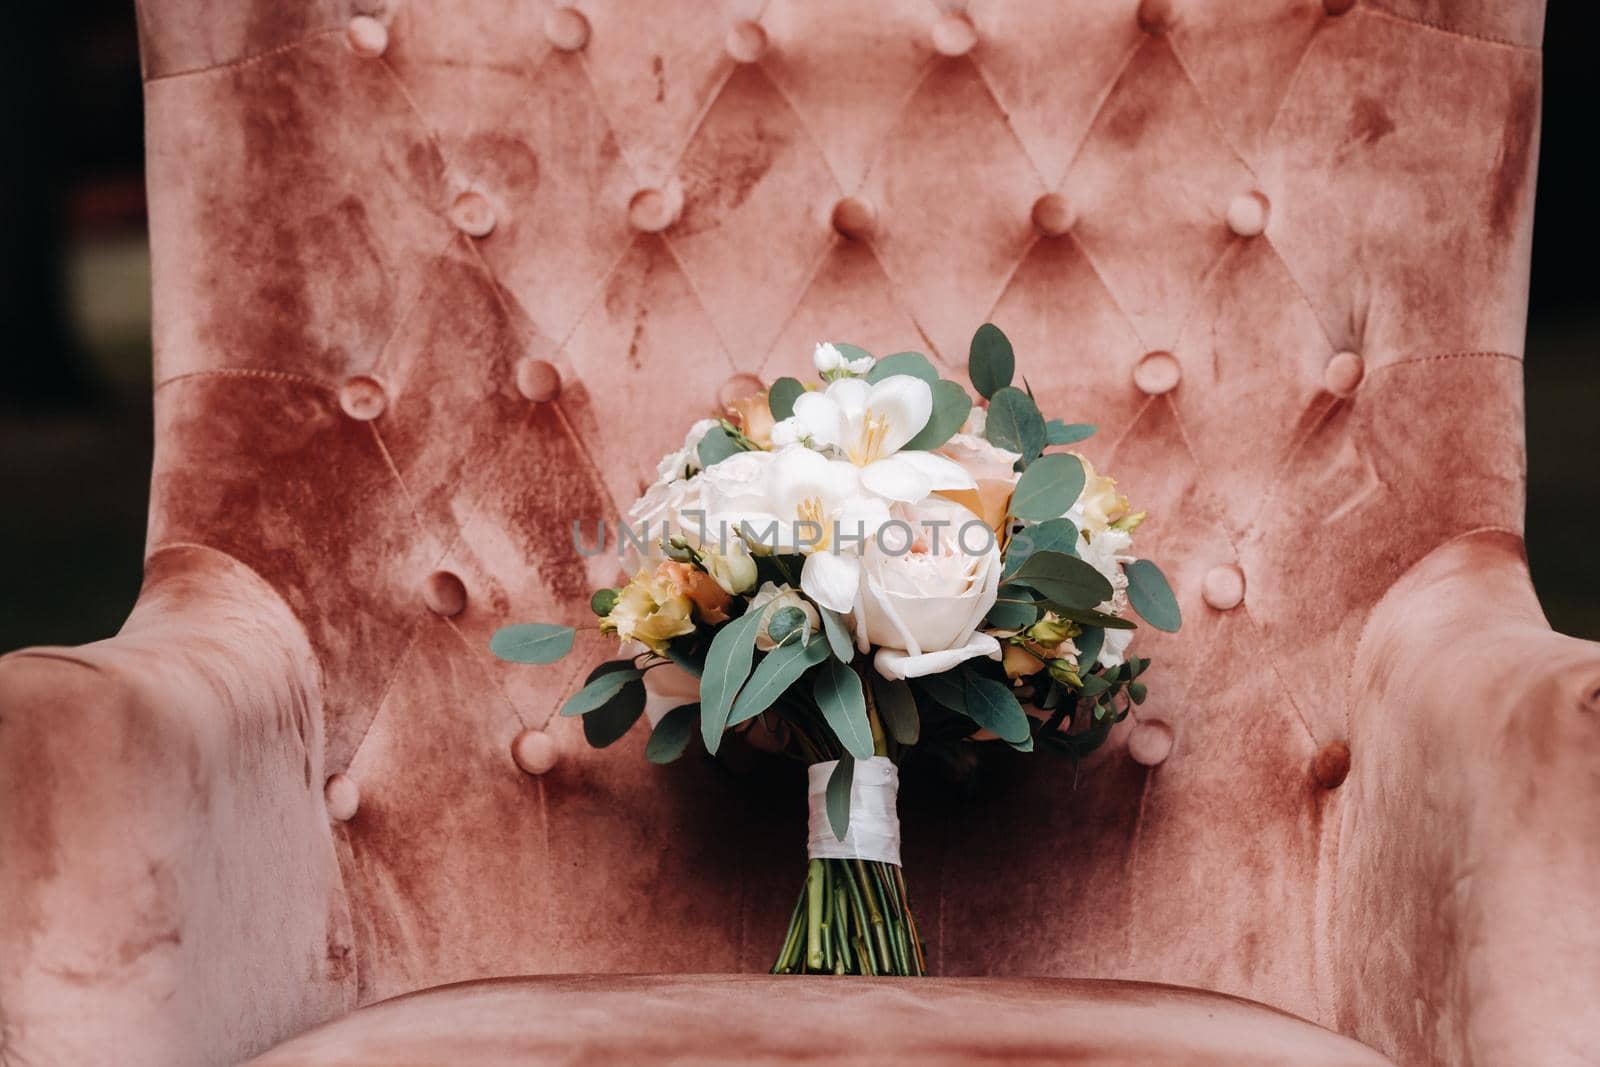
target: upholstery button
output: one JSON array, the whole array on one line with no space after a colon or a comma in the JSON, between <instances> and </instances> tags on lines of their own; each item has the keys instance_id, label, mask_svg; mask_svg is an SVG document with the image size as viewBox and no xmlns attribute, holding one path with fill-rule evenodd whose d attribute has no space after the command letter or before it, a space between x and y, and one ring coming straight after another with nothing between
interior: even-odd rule
<instances>
[{"instance_id":1,"label":"upholstery button","mask_svg":"<svg viewBox=\"0 0 1600 1067\"><path fill-rule=\"evenodd\" d=\"M762 391L764 385L758 377L745 373L739 373L729 378L718 390L717 400L721 409L729 409L737 402Z\"/></svg>"},{"instance_id":2,"label":"upholstery button","mask_svg":"<svg viewBox=\"0 0 1600 1067\"><path fill-rule=\"evenodd\" d=\"M1128 754L1135 762L1146 767L1154 767L1164 762L1170 755L1174 741L1174 733L1170 725L1161 719L1143 718L1138 721L1130 733L1128 740Z\"/></svg>"},{"instance_id":3,"label":"upholstery button","mask_svg":"<svg viewBox=\"0 0 1600 1067\"><path fill-rule=\"evenodd\" d=\"M876 213L872 203L856 197L846 197L839 200L834 207L831 219L834 229L844 237L855 240L864 240L873 234L876 224Z\"/></svg>"},{"instance_id":4,"label":"upholstery button","mask_svg":"<svg viewBox=\"0 0 1600 1067\"><path fill-rule=\"evenodd\" d=\"M575 52L585 47L590 35L589 23L583 14L568 6L557 6L547 13L544 23L545 36L553 47L563 52Z\"/></svg>"},{"instance_id":5,"label":"upholstery button","mask_svg":"<svg viewBox=\"0 0 1600 1067\"><path fill-rule=\"evenodd\" d=\"M1218 611L1229 611L1243 602L1245 591L1245 576L1240 568L1233 564L1223 564L1211 568L1204 577L1202 584L1202 598L1208 606Z\"/></svg>"},{"instance_id":6,"label":"upholstery button","mask_svg":"<svg viewBox=\"0 0 1600 1067\"><path fill-rule=\"evenodd\" d=\"M558 761L559 749L554 739L547 733L541 730L525 729L517 734L513 740L511 748L513 760L521 770L530 775L542 775L550 771Z\"/></svg>"},{"instance_id":7,"label":"upholstery button","mask_svg":"<svg viewBox=\"0 0 1600 1067\"><path fill-rule=\"evenodd\" d=\"M324 788L325 805L330 816L339 821L350 821L358 811L360 800L360 789L355 780L343 773L335 773L327 778Z\"/></svg>"},{"instance_id":8,"label":"upholstery button","mask_svg":"<svg viewBox=\"0 0 1600 1067\"><path fill-rule=\"evenodd\" d=\"M338 392L338 398L341 409L351 418L361 421L370 421L379 417L385 411L387 401L383 386L375 379L368 376L355 376L343 383Z\"/></svg>"},{"instance_id":9,"label":"upholstery button","mask_svg":"<svg viewBox=\"0 0 1600 1067\"><path fill-rule=\"evenodd\" d=\"M757 62L764 54L768 45L767 33L758 22L746 20L737 23L731 27L725 39L725 50L737 62L747 64Z\"/></svg>"},{"instance_id":10,"label":"upholstery button","mask_svg":"<svg viewBox=\"0 0 1600 1067\"><path fill-rule=\"evenodd\" d=\"M516 370L516 384L519 391L526 399L538 403L547 403L556 399L561 390L561 379L558 369L547 361L528 358L519 361Z\"/></svg>"},{"instance_id":11,"label":"upholstery button","mask_svg":"<svg viewBox=\"0 0 1600 1067\"><path fill-rule=\"evenodd\" d=\"M467 593L463 582L458 576L448 571L435 571L428 577L424 585L423 596L425 603L429 610L442 617L452 617L458 615L465 609L467 601Z\"/></svg>"},{"instance_id":12,"label":"upholstery button","mask_svg":"<svg viewBox=\"0 0 1600 1067\"><path fill-rule=\"evenodd\" d=\"M495 229L496 221L494 209L487 199L478 192L468 191L459 195L449 210L450 220L460 231L474 238L482 238L487 236Z\"/></svg>"},{"instance_id":13,"label":"upholstery button","mask_svg":"<svg viewBox=\"0 0 1600 1067\"><path fill-rule=\"evenodd\" d=\"M1154 36L1163 35L1171 29L1174 17L1173 0L1141 0L1137 14L1138 24L1143 31Z\"/></svg>"},{"instance_id":14,"label":"upholstery button","mask_svg":"<svg viewBox=\"0 0 1600 1067\"><path fill-rule=\"evenodd\" d=\"M1227 225L1233 233L1239 236L1249 238L1260 235L1266 228L1269 211L1269 203L1266 197L1259 192L1254 191L1238 195L1229 203L1226 214Z\"/></svg>"},{"instance_id":15,"label":"upholstery button","mask_svg":"<svg viewBox=\"0 0 1600 1067\"><path fill-rule=\"evenodd\" d=\"M1331 358L1325 368L1324 383L1328 392L1342 398L1352 395L1364 377L1364 361L1360 355L1352 351L1341 351Z\"/></svg>"},{"instance_id":16,"label":"upholstery button","mask_svg":"<svg viewBox=\"0 0 1600 1067\"><path fill-rule=\"evenodd\" d=\"M1163 351L1150 352L1140 360L1134 371L1134 382L1141 391L1151 396L1164 394L1176 388L1181 378L1181 368L1177 360L1171 353Z\"/></svg>"},{"instance_id":17,"label":"upholstery button","mask_svg":"<svg viewBox=\"0 0 1600 1067\"><path fill-rule=\"evenodd\" d=\"M353 52L364 58L377 58L386 51L388 44L388 31L386 26L378 19L369 15L356 15L349 20L346 29L346 41Z\"/></svg>"},{"instance_id":18,"label":"upholstery button","mask_svg":"<svg viewBox=\"0 0 1600 1067\"><path fill-rule=\"evenodd\" d=\"M1046 237L1059 237L1069 232L1075 221L1074 213L1069 203L1061 194L1052 192L1042 196L1034 203L1031 214L1032 222L1037 232Z\"/></svg>"},{"instance_id":19,"label":"upholstery button","mask_svg":"<svg viewBox=\"0 0 1600 1067\"><path fill-rule=\"evenodd\" d=\"M1314 780L1322 787L1330 790L1338 787L1345 781L1350 769L1351 753L1347 744L1342 741L1335 741L1322 745L1313 758L1312 773Z\"/></svg>"},{"instance_id":20,"label":"upholstery button","mask_svg":"<svg viewBox=\"0 0 1600 1067\"><path fill-rule=\"evenodd\" d=\"M1345 14L1355 6L1356 0L1324 0L1324 9L1328 15L1336 17Z\"/></svg>"},{"instance_id":21,"label":"upholstery button","mask_svg":"<svg viewBox=\"0 0 1600 1067\"><path fill-rule=\"evenodd\" d=\"M628 219L633 228L641 232L656 233L665 230L675 222L682 207L682 196L680 191L670 187L665 189L649 188L638 190L631 199L628 208Z\"/></svg>"},{"instance_id":22,"label":"upholstery button","mask_svg":"<svg viewBox=\"0 0 1600 1067\"><path fill-rule=\"evenodd\" d=\"M941 16L933 25L931 31L932 42L936 51L945 56L954 57L965 55L975 46L977 38L975 29L970 21L964 14L952 13Z\"/></svg>"}]
</instances>

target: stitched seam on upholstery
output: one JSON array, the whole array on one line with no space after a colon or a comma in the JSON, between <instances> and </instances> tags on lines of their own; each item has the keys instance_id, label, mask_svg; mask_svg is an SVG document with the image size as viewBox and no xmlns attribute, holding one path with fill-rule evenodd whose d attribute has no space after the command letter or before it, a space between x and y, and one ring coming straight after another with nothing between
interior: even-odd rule
<instances>
[{"instance_id":1,"label":"stitched seam on upholstery","mask_svg":"<svg viewBox=\"0 0 1600 1067\"><path fill-rule=\"evenodd\" d=\"M330 393L337 393L337 387L327 382L305 375L290 372L253 368L225 368L204 369L182 372L157 382L152 389L153 394L172 384L190 379L213 377L233 377L275 381L312 386Z\"/></svg>"},{"instance_id":2,"label":"stitched seam on upholstery","mask_svg":"<svg viewBox=\"0 0 1600 1067\"><path fill-rule=\"evenodd\" d=\"M1272 135L1288 101L1292 96L1305 66L1306 59L1315 48L1323 34L1332 23L1325 19L1308 38L1285 85L1284 90L1262 135L1261 142L1264 145L1271 140Z\"/></svg>"},{"instance_id":3,"label":"stitched seam on upholstery","mask_svg":"<svg viewBox=\"0 0 1600 1067\"><path fill-rule=\"evenodd\" d=\"M420 274L416 289L404 313L398 318L381 345L368 373L382 381L381 373L389 353L395 341L410 323L423 301L424 295L428 288L428 279L434 267L445 260L450 249L463 236L458 232L452 232L444 247L429 260L426 267ZM442 157L438 160L442 166L449 168L449 162Z\"/></svg>"},{"instance_id":4,"label":"stitched seam on upholstery","mask_svg":"<svg viewBox=\"0 0 1600 1067\"><path fill-rule=\"evenodd\" d=\"M836 233L832 240L825 245L809 269L803 284L798 291L799 295L783 318L770 343L761 356L757 366L750 372L759 378L759 372L770 360L785 332L795 318L826 262L847 239Z\"/></svg>"},{"instance_id":5,"label":"stitched seam on upholstery","mask_svg":"<svg viewBox=\"0 0 1600 1067\"><path fill-rule=\"evenodd\" d=\"M394 667L376 703L375 709L369 718L356 744L352 749L344 768L345 773L351 772L355 766L358 756L376 721L381 717L390 693L411 654L425 624L428 619L422 618L414 623L403 650L396 659Z\"/></svg>"},{"instance_id":6,"label":"stitched seam on upholstery","mask_svg":"<svg viewBox=\"0 0 1600 1067\"><path fill-rule=\"evenodd\" d=\"M1174 349L1181 348L1196 310L1216 283L1217 277L1225 263L1242 249L1242 242L1236 239L1225 244L1217 256L1202 274L1195 298L1191 302L1185 309L1172 343Z\"/></svg>"},{"instance_id":7,"label":"stitched seam on upholstery","mask_svg":"<svg viewBox=\"0 0 1600 1067\"><path fill-rule=\"evenodd\" d=\"M1256 239L1264 241L1315 320L1331 352L1337 352L1338 346L1320 312L1293 268L1276 245L1267 234L1263 233Z\"/></svg>"},{"instance_id":8,"label":"stitched seam on upholstery","mask_svg":"<svg viewBox=\"0 0 1600 1067\"><path fill-rule=\"evenodd\" d=\"M1219 142L1225 145L1256 185L1260 185L1260 178L1252 164L1244 156L1239 146L1235 145L1226 128L1217 118L1218 112L1195 79L1175 44L1168 38L1164 36L1160 39L1165 43L1184 78L1195 94L1207 119L1211 124Z\"/></svg>"},{"instance_id":9,"label":"stitched seam on upholstery","mask_svg":"<svg viewBox=\"0 0 1600 1067\"><path fill-rule=\"evenodd\" d=\"M1367 12L1399 23L1413 25L1470 42L1491 45L1534 54L1542 54L1542 45L1530 45L1504 38L1485 34L1474 34L1449 27L1433 21L1417 17L1401 15L1383 7L1368 3L1363 5Z\"/></svg>"},{"instance_id":10,"label":"stitched seam on upholstery","mask_svg":"<svg viewBox=\"0 0 1600 1067\"><path fill-rule=\"evenodd\" d=\"M376 424L376 420L369 420L367 424L374 442L382 458L387 469L394 480L417 528L424 537L428 536L429 532L423 521L416 499L407 486Z\"/></svg>"},{"instance_id":11,"label":"stitched seam on upholstery","mask_svg":"<svg viewBox=\"0 0 1600 1067\"><path fill-rule=\"evenodd\" d=\"M340 32L342 26L331 26L310 33L302 37L267 50L212 64L146 76L143 81L147 86L160 82L185 77L241 69L276 56L302 47L321 38Z\"/></svg>"},{"instance_id":12,"label":"stitched seam on upholstery","mask_svg":"<svg viewBox=\"0 0 1600 1067\"><path fill-rule=\"evenodd\" d=\"M1280 462L1271 474L1265 490L1242 535L1245 540L1255 531L1262 517L1270 513L1269 505L1276 497L1289 469L1301 450L1316 434L1340 406L1345 399L1324 393L1319 395L1324 408L1307 428L1297 437L1291 441Z\"/></svg>"},{"instance_id":13,"label":"stitched seam on upholstery","mask_svg":"<svg viewBox=\"0 0 1600 1067\"><path fill-rule=\"evenodd\" d=\"M1073 233L1068 235L1107 296L1111 304L1117 311L1134 336L1142 350L1146 353L1151 350L1149 341L1144 337L1137 323L1123 305L1106 280L1105 276L1085 245L1078 239L1077 234Z\"/></svg>"},{"instance_id":14,"label":"stitched seam on upholstery","mask_svg":"<svg viewBox=\"0 0 1600 1067\"><path fill-rule=\"evenodd\" d=\"M1294 688L1290 686L1283 673L1277 657L1267 657L1271 671L1300 724L1314 746L1320 746L1320 742L1307 716L1295 696ZM1241 610L1262 645L1266 644L1264 628L1250 611L1248 604L1241 603L1236 610Z\"/></svg>"},{"instance_id":15,"label":"stitched seam on upholstery","mask_svg":"<svg viewBox=\"0 0 1600 1067\"><path fill-rule=\"evenodd\" d=\"M1145 767L1143 781L1123 867L1123 881L1129 888L1129 908L1134 914L1138 914L1141 882L1136 876L1147 802L1154 786L1155 767ZM1124 954L1124 973L1131 972L1133 963L1133 922L1123 924L1122 939Z\"/></svg>"},{"instance_id":16,"label":"stitched seam on upholstery","mask_svg":"<svg viewBox=\"0 0 1600 1067\"><path fill-rule=\"evenodd\" d=\"M1126 73L1134 58L1148 42L1148 36L1141 33L1126 50L1113 74L1101 91L1082 135L1072 152L1057 182L1058 187L1063 185L1093 133L1112 94Z\"/></svg>"},{"instance_id":17,"label":"stitched seam on upholstery","mask_svg":"<svg viewBox=\"0 0 1600 1067\"><path fill-rule=\"evenodd\" d=\"M1520 364L1522 359L1510 353L1491 351L1465 351L1443 353L1403 358L1371 368L1369 373L1374 374L1392 369L1411 365L1461 359L1504 359Z\"/></svg>"},{"instance_id":18,"label":"stitched seam on upholstery","mask_svg":"<svg viewBox=\"0 0 1600 1067\"><path fill-rule=\"evenodd\" d=\"M442 619L468 654L470 661L476 665L484 680L501 698L520 728L527 729L528 723L521 714L500 681L495 677L481 658L478 650L474 648L452 618Z\"/></svg>"}]
</instances>

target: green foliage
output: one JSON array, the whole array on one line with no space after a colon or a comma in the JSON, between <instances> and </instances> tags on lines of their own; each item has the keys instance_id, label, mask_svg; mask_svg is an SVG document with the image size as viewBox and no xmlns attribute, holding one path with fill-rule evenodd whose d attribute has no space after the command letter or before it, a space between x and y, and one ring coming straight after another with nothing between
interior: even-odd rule
<instances>
[{"instance_id":1,"label":"green foliage","mask_svg":"<svg viewBox=\"0 0 1600 1067\"><path fill-rule=\"evenodd\" d=\"M937 703L953 711L965 715L967 710L967 702L965 690L960 673L953 670L935 674L923 676L916 679L916 686Z\"/></svg>"},{"instance_id":2,"label":"green foliage","mask_svg":"<svg viewBox=\"0 0 1600 1067\"><path fill-rule=\"evenodd\" d=\"M696 450L699 463L702 468L709 468L722 460L746 450L735 437L722 427L718 426L710 429L701 439Z\"/></svg>"},{"instance_id":3,"label":"green foliage","mask_svg":"<svg viewBox=\"0 0 1600 1067\"><path fill-rule=\"evenodd\" d=\"M542 623L508 625L499 629L492 635L489 647L492 653L502 660L526 664L548 664L557 661L571 650L575 634L574 628L568 626Z\"/></svg>"},{"instance_id":4,"label":"green foliage","mask_svg":"<svg viewBox=\"0 0 1600 1067\"><path fill-rule=\"evenodd\" d=\"M851 362L864 358L873 358L869 351L859 346L847 343L833 342L834 346L845 360Z\"/></svg>"},{"instance_id":5,"label":"green foliage","mask_svg":"<svg viewBox=\"0 0 1600 1067\"><path fill-rule=\"evenodd\" d=\"M1030 598L1028 603L1022 603L1023 596L1017 596L1002 600L998 600L987 615L987 625L994 628L1008 630L1020 630L1032 625L1039 618L1039 605ZM1026 593L1021 587L1013 587L1008 593Z\"/></svg>"},{"instance_id":6,"label":"green foliage","mask_svg":"<svg viewBox=\"0 0 1600 1067\"><path fill-rule=\"evenodd\" d=\"M1019 702L1005 683L985 677L969 670L965 672L966 713L974 722L1012 744L1023 744L1031 739L1030 723Z\"/></svg>"},{"instance_id":7,"label":"green foliage","mask_svg":"<svg viewBox=\"0 0 1600 1067\"><path fill-rule=\"evenodd\" d=\"M590 604L591 610L597 617L604 618L611 613L620 595L620 590L613 588L603 588L596 591L591 597Z\"/></svg>"},{"instance_id":8,"label":"green foliage","mask_svg":"<svg viewBox=\"0 0 1600 1067\"><path fill-rule=\"evenodd\" d=\"M696 702L677 706L668 711L656 725L646 745L645 755L650 762L658 764L670 763L682 756L692 736L695 723L699 717L700 707Z\"/></svg>"},{"instance_id":9,"label":"green foliage","mask_svg":"<svg viewBox=\"0 0 1600 1067\"><path fill-rule=\"evenodd\" d=\"M1024 466L1041 453L1046 443L1046 436L1044 420L1032 398L1020 390L1007 386L997 390L990 399L986 420L985 435L990 443L1022 455Z\"/></svg>"},{"instance_id":10,"label":"green foliage","mask_svg":"<svg viewBox=\"0 0 1600 1067\"><path fill-rule=\"evenodd\" d=\"M991 398L1001 389L1010 385L1014 375L1015 363L1013 348L1009 340L1001 330L991 323L983 323L974 334L969 349L969 375L975 389L984 397Z\"/></svg>"},{"instance_id":11,"label":"green foliage","mask_svg":"<svg viewBox=\"0 0 1600 1067\"><path fill-rule=\"evenodd\" d=\"M1091 565L1077 557L1054 551L1034 551L1019 569L1011 581L1033 588L1054 603L1070 609L1092 609L1112 597L1112 589L1109 582Z\"/></svg>"},{"instance_id":12,"label":"green foliage","mask_svg":"<svg viewBox=\"0 0 1600 1067\"><path fill-rule=\"evenodd\" d=\"M592 671L584 687L567 700L559 713L566 717L585 715L604 707L626 691L632 696L635 689L639 698L643 699L642 672L634 668L630 660L617 660L601 664Z\"/></svg>"},{"instance_id":13,"label":"green foliage","mask_svg":"<svg viewBox=\"0 0 1600 1067\"><path fill-rule=\"evenodd\" d=\"M873 755L873 742L860 678L848 665L836 659L828 659L814 675L813 695L826 722L847 752L859 759L867 759Z\"/></svg>"},{"instance_id":14,"label":"green foliage","mask_svg":"<svg viewBox=\"0 0 1600 1067\"><path fill-rule=\"evenodd\" d=\"M1098 426L1091 424L1068 424L1059 419L1051 419L1046 421L1046 440L1048 445L1056 446L1072 444L1086 439L1097 432Z\"/></svg>"},{"instance_id":15,"label":"green foliage","mask_svg":"<svg viewBox=\"0 0 1600 1067\"><path fill-rule=\"evenodd\" d=\"M1005 563L1002 573L1002 580L1009 579L1035 552L1052 551L1073 556L1077 555L1078 530L1070 520L1063 518L1055 518L1033 525L1023 527L1012 536L1005 551Z\"/></svg>"},{"instance_id":16,"label":"green foliage","mask_svg":"<svg viewBox=\"0 0 1600 1067\"><path fill-rule=\"evenodd\" d=\"M819 664L828 657L828 645L819 640L803 644L797 641L773 650L764 656L740 691L729 715L727 725L731 727L759 715L770 707L810 668Z\"/></svg>"},{"instance_id":17,"label":"green foliage","mask_svg":"<svg viewBox=\"0 0 1600 1067\"><path fill-rule=\"evenodd\" d=\"M956 383L941 379L932 383L933 406L929 421L906 445L906 449L930 451L943 445L964 425L972 406L971 399L963 388Z\"/></svg>"},{"instance_id":18,"label":"green foliage","mask_svg":"<svg viewBox=\"0 0 1600 1067\"><path fill-rule=\"evenodd\" d=\"M836 839L842 841L848 832L855 760L847 752L836 763L827 781L825 796L826 809L831 829Z\"/></svg>"},{"instance_id":19,"label":"green foliage","mask_svg":"<svg viewBox=\"0 0 1600 1067\"><path fill-rule=\"evenodd\" d=\"M920 732L920 719L915 698L909 684L903 680L885 678L873 671L871 683L875 703L879 716L890 737L900 744L906 746L916 745Z\"/></svg>"},{"instance_id":20,"label":"green foliage","mask_svg":"<svg viewBox=\"0 0 1600 1067\"><path fill-rule=\"evenodd\" d=\"M774 613L767 625L767 635L776 644L782 645L792 636L799 634L802 641L809 621L803 609L792 605L782 608Z\"/></svg>"},{"instance_id":21,"label":"green foliage","mask_svg":"<svg viewBox=\"0 0 1600 1067\"><path fill-rule=\"evenodd\" d=\"M919 378L931 385L940 379L939 373L925 356L920 353L907 351L890 355L878 360L875 366L866 376L867 381L874 383L894 375L908 375Z\"/></svg>"},{"instance_id":22,"label":"green foliage","mask_svg":"<svg viewBox=\"0 0 1600 1067\"><path fill-rule=\"evenodd\" d=\"M775 420L782 420L792 416L794 403L806 390L804 384L792 377L779 377L768 389L768 407Z\"/></svg>"},{"instance_id":23,"label":"green foliage","mask_svg":"<svg viewBox=\"0 0 1600 1067\"><path fill-rule=\"evenodd\" d=\"M1015 487L1010 507L1011 513L1020 519L1043 522L1060 518L1072 505L1083 490L1086 476L1082 463L1078 458L1069 454L1054 454L1041 457L1027 467Z\"/></svg>"},{"instance_id":24,"label":"green foliage","mask_svg":"<svg viewBox=\"0 0 1600 1067\"><path fill-rule=\"evenodd\" d=\"M854 658L854 650L847 627L841 615L817 604L818 610L823 622L823 626L828 645L837 659L844 663L849 663Z\"/></svg>"},{"instance_id":25,"label":"green foliage","mask_svg":"<svg viewBox=\"0 0 1600 1067\"><path fill-rule=\"evenodd\" d=\"M1125 565L1124 572L1128 579L1128 600L1135 611L1154 628L1167 632L1177 632L1181 626L1181 612L1167 580L1157 565L1149 560L1140 559Z\"/></svg>"},{"instance_id":26,"label":"green foliage","mask_svg":"<svg viewBox=\"0 0 1600 1067\"><path fill-rule=\"evenodd\" d=\"M700 694L702 739L708 752L716 754L737 693L749 675L754 655L754 642L760 623L760 612L753 611L723 626L717 633L707 653L702 675Z\"/></svg>"},{"instance_id":27,"label":"green foliage","mask_svg":"<svg viewBox=\"0 0 1600 1067\"><path fill-rule=\"evenodd\" d=\"M1074 643L1078 649L1078 662L1082 670L1091 669L1097 658L1104 643L1105 632L1103 628L1096 626L1090 626L1084 628L1078 637L1074 639Z\"/></svg>"}]
</instances>

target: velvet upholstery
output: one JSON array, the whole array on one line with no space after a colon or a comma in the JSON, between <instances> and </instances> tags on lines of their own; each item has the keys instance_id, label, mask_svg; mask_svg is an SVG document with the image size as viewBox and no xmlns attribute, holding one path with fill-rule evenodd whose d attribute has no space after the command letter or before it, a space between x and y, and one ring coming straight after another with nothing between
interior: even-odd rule
<instances>
[{"instance_id":1,"label":"velvet upholstery","mask_svg":"<svg viewBox=\"0 0 1600 1067\"><path fill-rule=\"evenodd\" d=\"M1383 1067L1391 1062L1359 1043L1282 1013L1224 995L1139 983L1050 979L863 979L842 996L839 983L825 977L691 976L556 976L492 979L437 988L372 1005L290 1041L252 1061L249 1067L520 1067L531 1064L621 1064L653 1062L684 1064L829 1063L963 1065L977 1063L1091 1064L1106 1067Z\"/></svg>"},{"instance_id":2,"label":"velvet upholstery","mask_svg":"<svg viewBox=\"0 0 1600 1067\"><path fill-rule=\"evenodd\" d=\"M688 423L763 379L804 370L815 339L922 350L957 375L972 328L988 317L1006 328L1044 408L1102 427L1083 449L1150 516L1139 546L1168 569L1188 622L1180 636L1145 633L1152 699L1082 768L992 752L972 796L908 767L902 797L907 872L938 974L1156 980L1247 997L1350 1035L1403 1063L1581 1063L1599 1037L1600 927L1584 889L1595 881L1600 650L1547 631L1522 564L1522 352L1540 95L1541 0L973 0L962 10L924 0L622 3L531 0L141 0L155 296L157 438L146 593L122 635L81 650L29 650L0 662L0 888L17 906L0 915L0 1054L15 1062L222 1063L363 1004L441 984L510 974L753 971L766 967L794 899L804 833L803 781L745 755L656 769L641 760L642 729L601 753L553 711L603 649L595 640L559 669L511 668L487 654L488 634L508 619L584 619L588 586L614 577L616 560L573 551L570 523L617 516ZM525 730L544 731L556 762L537 776L519 770L511 744Z\"/></svg>"}]
</instances>

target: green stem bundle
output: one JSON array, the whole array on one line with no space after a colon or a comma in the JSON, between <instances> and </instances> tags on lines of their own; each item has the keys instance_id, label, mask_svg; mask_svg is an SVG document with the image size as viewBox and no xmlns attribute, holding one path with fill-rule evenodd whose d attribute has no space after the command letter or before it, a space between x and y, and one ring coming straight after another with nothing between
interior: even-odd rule
<instances>
[{"instance_id":1,"label":"green stem bundle","mask_svg":"<svg viewBox=\"0 0 1600 1067\"><path fill-rule=\"evenodd\" d=\"M779 956L770 973L892 976L924 976L927 972L924 948L909 906L901 868L889 863L856 859L812 859Z\"/></svg>"}]
</instances>

